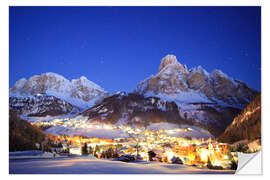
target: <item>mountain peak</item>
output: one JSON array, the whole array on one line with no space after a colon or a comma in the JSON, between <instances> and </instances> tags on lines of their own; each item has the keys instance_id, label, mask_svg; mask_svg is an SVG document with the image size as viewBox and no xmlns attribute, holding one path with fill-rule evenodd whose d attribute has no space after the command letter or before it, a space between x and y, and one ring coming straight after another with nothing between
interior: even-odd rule
<instances>
[{"instance_id":1,"label":"mountain peak","mask_svg":"<svg viewBox=\"0 0 270 180\"><path fill-rule=\"evenodd\" d=\"M16 88L22 88L25 84L27 81L27 79L26 78L22 78L16 82L14 86Z\"/></svg>"},{"instance_id":2,"label":"mountain peak","mask_svg":"<svg viewBox=\"0 0 270 180\"><path fill-rule=\"evenodd\" d=\"M88 80L85 76L81 76L80 79L83 80Z\"/></svg>"},{"instance_id":3,"label":"mountain peak","mask_svg":"<svg viewBox=\"0 0 270 180\"><path fill-rule=\"evenodd\" d=\"M175 55L170 55L170 54L168 55L163 58L162 58L159 68L158 73L164 72L167 73L171 73L175 71L175 70L181 72L183 73L181 74L187 74L188 72L188 70L186 65L182 65L177 59Z\"/></svg>"},{"instance_id":4,"label":"mountain peak","mask_svg":"<svg viewBox=\"0 0 270 180\"><path fill-rule=\"evenodd\" d=\"M173 65L180 64L177 59L175 55L168 55L166 56L162 59L159 67L159 71L158 72L162 71L165 67L169 65Z\"/></svg>"},{"instance_id":5,"label":"mountain peak","mask_svg":"<svg viewBox=\"0 0 270 180\"><path fill-rule=\"evenodd\" d=\"M84 76L82 76L78 79L74 79L70 82L72 82L72 84L80 85L88 87L92 87L93 89L97 89L101 91L104 91L104 89L100 87L100 86L93 82L89 80Z\"/></svg>"},{"instance_id":6,"label":"mountain peak","mask_svg":"<svg viewBox=\"0 0 270 180\"><path fill-rule=\"evenodd\" d=\"M220 70L218 69L216 69L212 71L211 74L213 76L218 76L226 78L229 78L227 74L226 74Z\"/></svg>"},{"instance_id":7,"label":"mountain peak","mask_svg":"<svg viewBox=\"0 0 270 180\"><path fill-rule=\"evenodd\" d=\"M196 72L202 74L205 79L208 79L209 78L209 74L203 67L199 65L199 66L192 68L190 70L191 73L189 74L196 73Z\"/></svg>"}]
</instances>

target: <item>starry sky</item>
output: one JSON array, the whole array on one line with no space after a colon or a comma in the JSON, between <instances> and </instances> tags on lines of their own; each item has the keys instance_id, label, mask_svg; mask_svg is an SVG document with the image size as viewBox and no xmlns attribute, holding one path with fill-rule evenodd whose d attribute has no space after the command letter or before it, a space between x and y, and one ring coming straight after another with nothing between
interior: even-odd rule
<instances>
[{"instance_id":1,"label":"starry sky","mask_svg":"<svg viewBox=\"0 0 270 180\"><path fill-rule=\"evenodd\" d=\"M113 93L120 91L132 92L138 83L153 74L157 73L161 59L168 54L174 54L180 63L185 64L190 68L200 65L210 72L218 68L233 78L246 82L249 86L257 90L261 91L261 7L9 7L9 85L13 86L17 80L23 77L27 78L47 72L54 72L62 75L70 80L84 76L102 87L108 92Z\"/></svg>"}]
</instances>

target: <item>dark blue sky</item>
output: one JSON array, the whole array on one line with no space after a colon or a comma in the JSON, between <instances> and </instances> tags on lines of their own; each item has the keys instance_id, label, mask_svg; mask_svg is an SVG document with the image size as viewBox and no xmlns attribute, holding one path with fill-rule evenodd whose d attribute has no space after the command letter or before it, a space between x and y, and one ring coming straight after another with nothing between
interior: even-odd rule
<instances>
[{"instance_id":1,"label":"dark blue sky","mask_svg":"<svg viewBox=\"0 0 270 180\"><path fill-rule=\"evenodd\" d=\"M261 24L260 7L255 7L10 7L10 35L9 39L10 57L10 87L18 80L23 77L28 78L34 75L49 72L54 72L62 75L70 80L84 75L90 80L98 84L111 93L121 90L131 92L138 83L152 74L156 74L162 57L168 54L174 54L182 64L187 64L188 68L200 65L210 72L215 69L220 69L231 77L244 81L251 87L260 90L261 82Z\"/></svg>"}]
</instances>

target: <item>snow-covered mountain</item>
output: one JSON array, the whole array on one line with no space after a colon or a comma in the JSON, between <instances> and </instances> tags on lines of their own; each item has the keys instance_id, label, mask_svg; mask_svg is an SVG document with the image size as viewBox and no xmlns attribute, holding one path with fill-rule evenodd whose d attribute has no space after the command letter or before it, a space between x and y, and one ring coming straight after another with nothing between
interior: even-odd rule
<instances>
[{"instance_id":1,"label":"snow-covered mountain","mask_svg":"<svg viewBox=\"0 0 270 180\"><path fill-rule=\"evenodd\" d=\"M157 74L150 77L139 83L133 93L120 92L110 96L100 87L84 77L70 81L59 75L52 73L48 73L32 77L28 80L24 79L19 80L10 90L10 109L18 113L26 116L59 116L76 112L81 112L70 117L65 117L63 121L74 125L69 130L66 126L60 127L56 126L49 129L50 133L57 132L64 133L79 133L83 134L83 127L88 130L88 125L93 123L104 124L109 124L117 126L138 124L141 125L150 125L154 123L167 123L179 126L195 126L203 129L217 137L230 125L236 115L256 96L257 92L249 87L243 82L231 78L219 70L215 70L209 73L200 66L190 69L185 65L180 64L174 55L168 55L162 60ZM75 132L74 127L79 127ZM62 118L56 118L58 122ZM54 120L50 117L48 121ZM33 118L30 121L35 122Z\"/></svg>"},{"instance_id":2,"label":"snow-covered mountain","mask_svg":"<svg viewBox=\"0 0 270 180\"><path fill-rule=\"evenodd\" d=\"M139 83L134 92L145 97L158 97L165 101L174 101L178 106L179 113L182 119L206 128L214 134L217 135L224 131L226 127L230 124L235 116L256 96L257 92L249 87L244 83L240 81L227 76L226 74L219 70L215 70L210 73L208 72L200 66L194 68L188 69L186 65L180 64L175 55L168 55L162 59L162 60L157 74L151 76Z\"/></svg>"},{"instance_id":3,"label":"snow-covered mountain","mask_svg":"<svg viewBox=\"0 0 270 180\"><path fill-rule=\"evenodd\" d=\"M173 102L168 102L158 99L160 98L153 97L145 98L144 96L132 93L128 94L124 92L121 92L104 99L101 103L79 114L82 116L87 117L93 122L94 121L106 123L117 124L130 125L139 124L144 125L148 125L152 123L167 122L176 123L181 122L181 118L179 114L177 105Z\"/></svg>"},{"instance_id":4,"label":"snow-covered mountain","mask_svg":"<svg viewBox=\"0 0 270 180\"><path fill-rule=\"evenodd\" d=\"M101 100L105 97L109 95L105 90L96 84L90 81L85 77L83 76L79 79L73 79L71 82L62 76L55 73L49 73L45 73L40 75L36 75L29 78L29 80L23 78L16 82L14 86L10 90L10 97L14 97L21 98L35 96L39 94L44 94L50 96L54 96L71 104L81 108L88 108L92 106L97 102Z\"/></svg>"},{"instance_id":5,"label":"snow-covered mountain","mask_svg":"<svg viewBox=\"0 0 270 180\"><path fill-rule=\"evenodd\" d=\"M90 120L88 121L108 124L125 125L132 125L136 124L141 125L150 125L153 123L171 123L179 125L184 125L197 126L205 129L215 136L216 136L223 132L227 126L231 123L235 115L241 111L235 108L220 106L222 105L211 103L191 103L183 105L176 104L174 101L160 98L155 96L151 97L146 97L139 94L121 92L106 98L99 104L81 113L80 116L86 117Z\"/></svg>"},{"instance_id":6,"label":"snow-covered mountain","mask_svg":"<svg viewBox=\"0 0 270 180\"><path fill-rule=\"evenodd\" d=\"M211 133L203 128L197 126L193 126L193 122L186 121L180 117L177 105L173 102L167 102L155 97L144 98L144 96L132 93L120 92L106 98L99 104L81 113L77 116L72 118L58 118L54 120L49 120L49 124L61 124L56 126L52 126L45 130L46 133L52 134L83 135L91 137L102 137L111 138L128 137L128 135L123 131L121 127L132 126L147 126L147 130L156 129L154 130L167 129L176 129L177 134L170 133L171 136L208 138L213 137ZM42 119L43 122L48 120Z\"/></svg>"},{"instance_id":7,"label":"snow-covered mountain","mask_svg":"<svg viewBox=\"0 0 270 180\"><path fill-rule=\"evenodd\" d=\"M179 103L216 103L229 106L241 108L245 107L255 96L257 92L249 87L244 83L238 80L233 79L227 76L226 74L219 70L214 70L213 72L209 73L204 69L200 66L190 69L186 68L188 66L180 64L174 55L168 55L162 59L162 60L157 74L147 78L139 84L135 90L135 93L141 94L145 96L154 96L167 99L173 100Z\"/></svg>"}]
</instances>

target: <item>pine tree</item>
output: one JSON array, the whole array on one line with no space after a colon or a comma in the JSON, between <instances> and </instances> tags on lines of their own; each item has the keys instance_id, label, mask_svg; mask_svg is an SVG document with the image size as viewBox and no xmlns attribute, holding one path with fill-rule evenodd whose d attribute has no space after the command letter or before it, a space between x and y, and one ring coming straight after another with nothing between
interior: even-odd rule
<instances>
[{"instance_id":1,"label":"pine tree","mask_svg":"<svg viewBox=\"0 0 270 180\"><path fill-rule=\"evenodd\" d=\"M237 170L237 166L238 166L237 162L234 160L231 161L231 165L230 169L235 170Z\"/></svg>"},{"instance_id":2,"label":"pine tree","mask_svg":"<svg viewBox=\"0 0 270 180\"><path fill-rule=\"evenodd\" d=\"M93 155L93 148L90 146L88 149L88 154Z\"/></svg>"},{"instance_id":3,"label":"pine tree","mask_svg":"<svg viewBox=\"0 0 270 180\"><path fill-rule=\"evenodd\" d=\"M207 168L212 169L213 167L212 163L211 162L210 157L208 157L207 164Z\"/></svg>"},{"instance_id":4,"label":"pine tree","mask_svg":"<svg viewBox=\"0 0 270 180\"><path fill-rule=\"evenodd\" d=\"M87 149L87 143L83 143L85 144L81 147L81 151L82 155L87 155L88 153L88 149L87 151L88 147Z\"/></svg>"}]
</instances>

